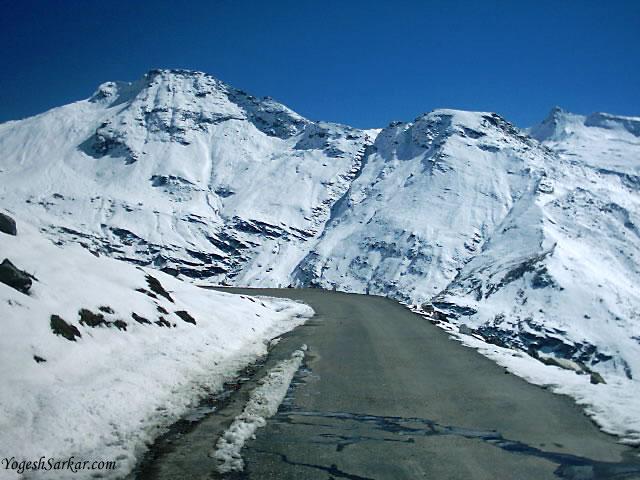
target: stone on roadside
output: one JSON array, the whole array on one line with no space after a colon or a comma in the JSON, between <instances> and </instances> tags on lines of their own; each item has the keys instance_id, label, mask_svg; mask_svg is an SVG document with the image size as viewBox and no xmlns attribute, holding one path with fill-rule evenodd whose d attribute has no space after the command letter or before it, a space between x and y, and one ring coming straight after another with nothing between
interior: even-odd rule
<instances>
[{"instance_id":1,"label":"stone on roadside","mask_svg":"<svg viewBox=\"0 0 640 480\"><path fill-rule=\"evenodd\" d=\"M473 334L473 330L465 324L461 324L459 327L459 333L466 335L471 335Z\"/></svg>"}]
</instances>

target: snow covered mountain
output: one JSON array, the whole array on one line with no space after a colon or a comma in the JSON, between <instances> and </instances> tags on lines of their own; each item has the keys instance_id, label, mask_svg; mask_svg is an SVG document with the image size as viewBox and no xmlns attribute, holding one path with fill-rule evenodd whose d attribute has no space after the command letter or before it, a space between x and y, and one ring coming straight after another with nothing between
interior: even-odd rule
<instances>
[{"instance_id":1,"label":"snow covered mountain","mask_svg":"<svg viewBox=\"0 0 640 480\"><path fill-rule=\"evenodd\" d=\"M32 118L0 125L0 203L6 208L37 223L48 236L61 243L78 242L96 254L104 254L202 282L258 286L310 286L390 296L437 311L454 323L465 324L491 342L580 362L584 368L627 379L640 376L639 255L640 119L597 114L584 117L553 109L546 121L524 132L494 113L435 110L409 123L395 122L380 131L364 131L336 124L312 122L271 99L258 99L199 72L158 70L150 72L134 83L104 83L90 99L61 107Z\"/></svg>"},{"instance_id":2,"label":"snow covered mountain","mask_svg":"<svg viewBox=\"0 0 640 480\"><path fill-rule=\"evenodd\" d=\"M554 107L546 120L527 131L555 152L548 156L536 191L532 191L515 205L474 258L465 264L455 279L438 297L444 308L459 309L462 304L473 314L463 319L485 336L513 346L575 360L589 367L611 375L623 375L629 379L640 376L640 297L637 287L640 282L640 153L640 119L597 113L587 117L568 113Z\"/></svg>"},{"instance_id":3,"label":"snow covered mountain","mask_svg":"<svg viewBox=\"0 0 640 480\"><path fill-rule=\"evenodd\" d=\"M268 258L277 278L285 277L303 255L305 241L321 232L332 203L342 196L357 171L370 137L366 132L336 124L310 122L269 98L260 100L201 73L186 71L151 71L135 83L103 83L90 99L61 107L26 120L0 125L1 177L0 197L4 205L17 211L26 208L56 240L80 242L92 251L196 278L210 278L224 284L243 272L243 282L252 280L245 272L258 269Z\"/></svg>"}]
</instances>

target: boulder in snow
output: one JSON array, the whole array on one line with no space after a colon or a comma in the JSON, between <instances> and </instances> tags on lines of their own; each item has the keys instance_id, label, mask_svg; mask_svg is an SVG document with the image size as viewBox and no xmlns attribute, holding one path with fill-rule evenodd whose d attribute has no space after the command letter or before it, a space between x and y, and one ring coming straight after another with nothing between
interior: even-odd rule
<instances>
[{"instance_id":1,"label":"boulder in snow","mask_svg":"<svg viewBox=\"0 0 640 480\"><path fill-rule=\"evenodd\" d=\"M466 335L472 335L473 333L473 331L470 327L465 324L461 324L459 327L459 333Z\"/></svg>"},{"instance_id":2,"label":"boulder in snow","mask_svg":"<svg viewBox=\"0 0 640 480\"><path fill-rule=\"evenodd\" d=\"M17 235L16 223L14 219L5 214L0 212L0 232L15 236Z\"/></svg>"},{"instance_id":3,"label":"boulder in snow","mask_svg":"<svg viewBox=\"0 0 640 480\"><path fill-rule=\"evenodd\" d=\"M32 284L32 277L28 273L17 268L12 262L5 258L3 262L0 265L0 282L5 284L27 295Z\"/></svg>"},{"instance_id":4,"label":"boulder in snow","mask_svg":"<svg viewBox=\"0 0 640 480\"><path fill-rule=\"evenodd\" d=\"M71 341L75 341L77 336L80 339L81 335L78 329L74 326L69 324L63 319L59 316L54 314L50 318L50 326L54 334L61 336Z\"/></svg>"},{"instance_id":5,"label":"boulder in snow","mask_svg":"<svg viewBox=\"0 0 640 480\"><path fill-rule=\"evenodd\" d=\"M183 310L175 312L177 316L178 316L184 321L191 324L196 325L196 321L187 311Z\"/></svg>"},{"instance_id":6,"label":"boulder in snow","mask_svg":"<svg viewBox=\"0 0 640 480\"><path fill-rule=\"evenodd\" d=\"M599 373L591 371L590 376L590 383L593 384L606 384L606 382L602 376Z\"/></svg>"}]
</instances>

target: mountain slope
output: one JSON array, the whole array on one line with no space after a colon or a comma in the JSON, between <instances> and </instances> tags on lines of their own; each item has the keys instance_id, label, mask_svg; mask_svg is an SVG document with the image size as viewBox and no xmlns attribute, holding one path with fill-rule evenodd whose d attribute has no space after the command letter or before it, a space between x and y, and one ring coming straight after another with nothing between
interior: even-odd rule
<instances>
[{"instance_id":1,"label":"mountain slope","mask_svg":"<svg viewBox=\"0 0 640 480\"><path fill-rule=\"evenodd\" d=\"M468 307L479 312L463 320L485 336L525 350L531 349L558 357L576 360L600 371L632 378L640 373L639 324L638 307L640 300L636 287L640 281L640 249L638 223L640 219L640 186L638 182L640 142L629 123L637 120L600 114L583 117L554 108L547 119L528 131L557 153L540 184L539 192L509 217L477 256L463 268L458 276L439 297L441 301ZM604 126L598 122L605 117Z\"/></svg>"},{"instance_id":2,"label":"mountain slope","mask_svg":"<svg viewBox=\"0 0 640 480\"><path fill-rule=\"evenodd\" d=\"M395 296L413 302L425 301L444 288L455 276L459 268L473 257L490 235L522 198L537 187L548 151L496 114L438 110L418 118L414 123L395 123L383 130L376 139L360 173L339 205L316 247L298 267L296 277L300 284L316 283L320 285Z\"/></svg>"},{"instance_id":3,"label":"mountain slope","mask_svg":"<svg viewBox=\"0 0 640 480\"><path fill-rule=\"evenodd\" d=\"M537 358L565 360L583 373L598 372L608 381L635 382L640 374L640 296L636 291L640 280L640 119L599 113L583 117L554 108L544 122L523 132L495 113L436 110L409 123L395 122L381 131L364 131L340 125L308 120L269 98L259 100L201 72L157 70L132 83L105 83L91 98L24 120L0 125L0 203L35 223L56 242L79 242L90 250L203 282L256 286L309 286L390 296L421 307L494 343L527 352Z\"/></svg>"},{"instance_id":4,"label":"mountain slope","mask_svg":"<svg viewBox=\"0 0 640 480\"><path fill-rule=\"evenodd\" d=\"M201 73L186 71L151 71L135 83L106 83L88 100L61 107L32 118L0 125L1 167L0 201L15 210L27 210L54 239L81 242L93 251L197 278L211 277L218 282L230 281L246 264L265 254L279 259L274 263L286 271L304 254L306 240L318 234L329 215L330 206L343 194L356 172L369 138L368 133L343 126L306 120L273 100L260 100Z\"/></svg>"}]
</instances>

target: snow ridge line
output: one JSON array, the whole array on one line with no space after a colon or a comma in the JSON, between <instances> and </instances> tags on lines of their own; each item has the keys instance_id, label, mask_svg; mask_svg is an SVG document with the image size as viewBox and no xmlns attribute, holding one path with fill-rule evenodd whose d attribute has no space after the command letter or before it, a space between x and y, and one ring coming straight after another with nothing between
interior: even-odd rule
<instances>
[{"instance_id":1,"label":"snow ridge line","mask_svg":"<svg viewBox=\"0 0 640 480\"><path fill-rule=\"evenodd\" d=\"M244 463L240 453L246 441L254 436L256 430L266 425L266 419L272 417L277 411L285 397L294 375L301 365L308 345L303 344L300 348L292 353L289 359L282 360L269 370L259 382L259 386L254 389L242 413L235 418L229 429L225 431L216 444L216 449L212 452L211 456L219 461L217 471L222 474L232 471L243 471Z\"/></svg>"}]
</instances>

